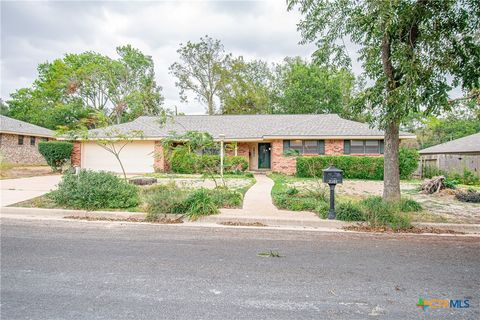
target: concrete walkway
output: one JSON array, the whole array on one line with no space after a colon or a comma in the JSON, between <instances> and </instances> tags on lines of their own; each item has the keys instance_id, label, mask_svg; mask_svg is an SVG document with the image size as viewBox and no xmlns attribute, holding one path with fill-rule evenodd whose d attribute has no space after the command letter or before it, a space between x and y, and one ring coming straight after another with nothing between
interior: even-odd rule
<instances>
[{"instance_id":1,"label":"concrete walkway","mask_svg":"<svg viewBox=\"0 0 480 320\"><path fill-rule=\"evenodd\" d=\"M53 189L59 182L61 178L61 175L50 175L46 176L41 176L25 178L0 180L1 197L0 208L43 195Z\"/></svg>"}]
</instances>

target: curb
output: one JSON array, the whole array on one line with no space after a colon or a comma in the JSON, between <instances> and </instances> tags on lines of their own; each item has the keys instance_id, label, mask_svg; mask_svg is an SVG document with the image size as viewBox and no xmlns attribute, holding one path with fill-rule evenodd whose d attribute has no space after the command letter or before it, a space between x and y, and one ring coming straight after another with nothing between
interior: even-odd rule
<instances>
[{"instance_id":1,"label":"curb","mask_svg":"<svg viewBox=\"0 0 480 320\"><path fill-rule=\"evenodd\" d=\"M343 227L357 224L357 222L347 222L335 220L309 219L289 219L283 218L255 216L245 217L234 217L213 215L199 218L196 222L188 222L191 225L206 223L211 224L221 224L227 222L234 222L242 224L261 223L269 227L315 228L320 228L326 231L340 231L344 232ZM14 215L26 217L46 217L63 218L67 216L80 217L104 218L109 219L141 219L145 217L146 213L140 212L114 211L93 211L81 210L59 209L31 208L16 207L0 207L0 214ZM414 226L422 228L434 228L442 230L451 230L465 233L466 234L480 234L480 224L464 224L442 223L413 223ZM179 215L172 215L176 217Z\"/></svg>"}]
</instances>

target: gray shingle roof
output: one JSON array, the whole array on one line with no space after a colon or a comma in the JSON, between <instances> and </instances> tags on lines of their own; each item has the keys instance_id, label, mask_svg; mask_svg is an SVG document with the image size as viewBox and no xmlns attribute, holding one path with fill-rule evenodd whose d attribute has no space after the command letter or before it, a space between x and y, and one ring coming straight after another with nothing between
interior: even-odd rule
<instances>
[{"instance_id":1,"label":"gray shingle roof","mask_svg":"<svg viewBox=\"0 0 480 320\"><path fill-rule=\"evenodd\" d=\"M114 129L124 133L130 130L142 130L145 138L159 138L168 136L172 131L181 134L187 131L200 131L209 132L214 138L218 138L220 134L225 134L225 139L259 139L267 137L295 137L299 136L320 137L349 137L353 136L374 137L383 136L383 131L371 128L367 124L343 119L335 114L314 114L302 115L297 115L193 115L177 116L167 119L166 123L162 125L157 117L142 116L131 122L108 127L109 130ZM103 129L96 129L89 132L94 136L102 137ZM415 136L409 133L402 132L401 136L405 138L414 138Z\"/></svg>"},{"instance_id":2,"label":"gray shingle roof","mask_svg":"<svg viewBox=\"0 0 480 320\"><path fill-rule=\"evenodd\" d=\"M15 119L0 115L0 132L12 133L16 134L25 135L31 135L45 137L54 137L54 131L39 126Z\"/></svg>"},{"instance_id":3,"label":"gray shingle roof","mask_svg":"<svg viewBox=\"0 0 480 320\"><path fill-rule=\"evenodd\" d=\"M422 154L448 153L459 153L480 152L480 132L478 133L461 138L444 143L424 149L420 150L419 153Z\"/></svg>"}]
</instances>

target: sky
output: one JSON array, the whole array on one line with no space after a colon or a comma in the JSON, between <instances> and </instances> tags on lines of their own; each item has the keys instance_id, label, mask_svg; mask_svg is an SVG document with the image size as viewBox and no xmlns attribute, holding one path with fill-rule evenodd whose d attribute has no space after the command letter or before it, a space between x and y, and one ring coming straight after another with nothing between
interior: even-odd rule
<instances>
[{"instance_id":1,"label":"sky","mask_svg":"<svg viewBox=\"0 0 480 320\"><path fill-rule=\"evenodd\" d=\"M166 107L177 106L179 112L190 114L203 114L205 106L191 98L187 104L180 101L179 92L175 85L175 78L169 74L168 67L178 59L177 50L180 44L189 41L198 41L201 36L208 35L221 40L227 52L243 56L247 59L260 59L270 62L281 62L285 56L298 56L309 58L316 48L312 45L299 45L300 35L296 26L301 16L296 12L287 12L286 0L241 1L79 1L1 1L1 74L0 97L5 100L17 89L30 86L37 75L37 64L60 58L66 53L78 53L86 51L93 51L116 58L115 48L121 45L130 44L153 58L157 83L162 86Z\"/></svg>"}]
</instances>

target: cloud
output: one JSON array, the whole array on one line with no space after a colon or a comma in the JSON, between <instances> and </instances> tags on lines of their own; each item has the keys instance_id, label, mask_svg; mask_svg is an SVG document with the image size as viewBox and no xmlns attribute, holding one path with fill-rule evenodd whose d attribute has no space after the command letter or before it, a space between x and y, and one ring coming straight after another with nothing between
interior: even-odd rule
<instances>
[{"instance_id":1,"label":"cloud","mask_svg":"<svg viewBox=\"0 0 480 320\"><path fill-rule=\"evenodd\" d=\"M188 113L204 113L205 107L192 98L187 104L180 102L174 78L168 73L168 68L177 58L176 50L181 42L194 41L207 34L222 41L227 52L231 52L235 55L242 55L249 59L260 59L272 62L279 62L286 56L297 56L309 57L315 49L313 45L299 45L300 36L296 29L296 24L301 17L295 12L287 12L285 1L273 0L269 1L240 1L112 2L82 2L78 1L48 2L1 2L1 79L0 96L5 99L18 88L29 86L37 75L36 69L39 63L62 57L65 53L89 51L95 51L115 58L115 47L129 43L153 57L157 81L163 88L167 106L177 106L180 111Z\"/></svg>"}]
</instances>

